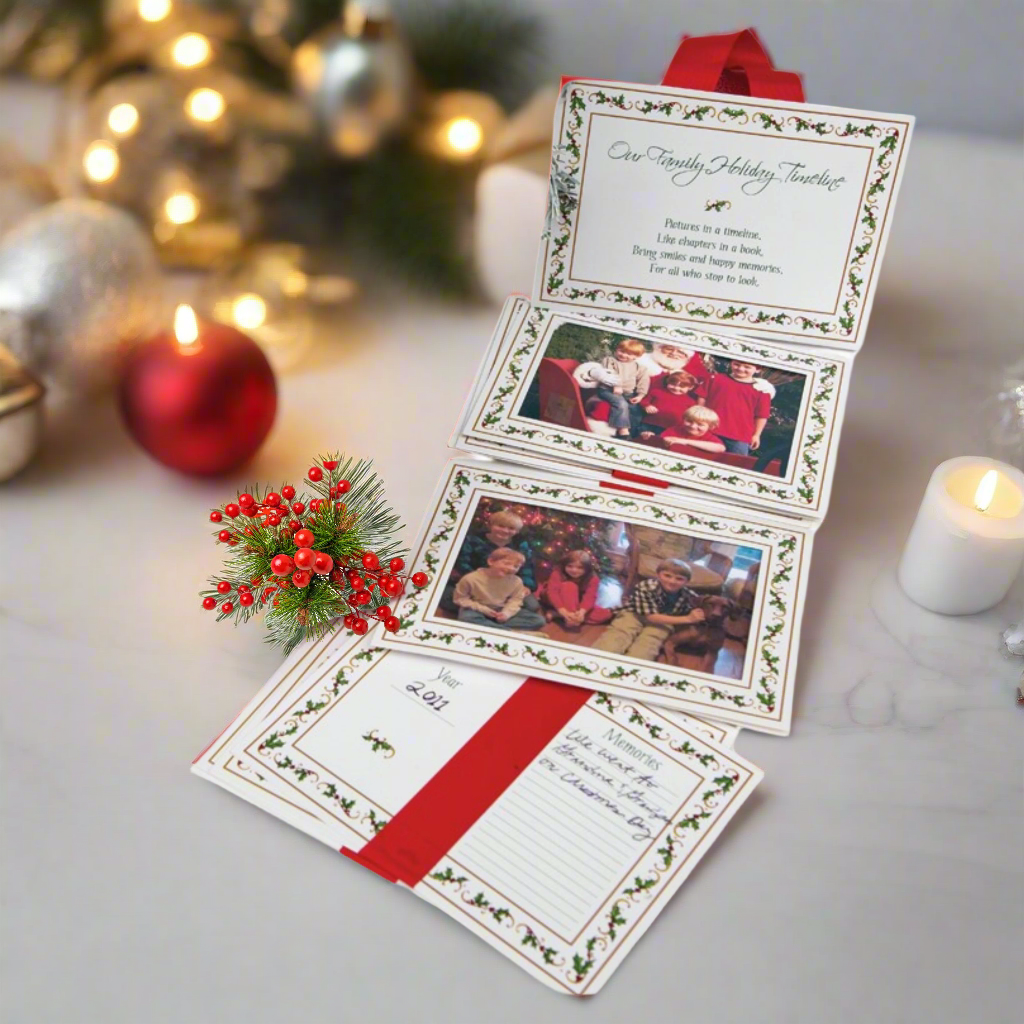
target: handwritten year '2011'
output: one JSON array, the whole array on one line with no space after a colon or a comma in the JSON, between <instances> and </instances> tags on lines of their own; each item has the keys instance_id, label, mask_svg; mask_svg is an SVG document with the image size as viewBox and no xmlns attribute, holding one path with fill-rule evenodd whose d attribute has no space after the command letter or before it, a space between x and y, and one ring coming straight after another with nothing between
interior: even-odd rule
<instances>
[{"instance_id":1,"label":"handwritten year '2011'","mask_svg":"<svg viewBox=\"0 0 1024 1024\"><path fill-rule=\"evenodd\" d=\"M440 711L450 703L450 700L442 693L432 690L425 689L427 684L424 682L413 682L406 685L406 691L419 697L428 706L436 711Z\"/></svg>"}]
</instances>

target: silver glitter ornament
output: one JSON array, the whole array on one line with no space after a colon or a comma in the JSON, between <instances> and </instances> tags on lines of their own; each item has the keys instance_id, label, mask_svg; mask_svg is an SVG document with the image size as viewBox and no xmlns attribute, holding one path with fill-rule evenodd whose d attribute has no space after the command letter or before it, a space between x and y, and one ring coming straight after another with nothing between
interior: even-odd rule
<instances>
[{"instance_id":1,"label":"silver glitter ornament","mask_svg":"<svg viewBox=\"0 0 1024 1024\"><path fill-rule=\"evenodd\" d=\"M0 240L0 342L31 370L77 389L90 389L110 382L118 352L128 343L151 332L160 313L161 279L152 243L131 215L107 204L90 200L65 198L29 215Z\"/></svg>"},{"instance_id":2,"label":"silver glitter ornament","mask_svg":"<svg viewBox=\"0 0 1024 1024\"><path fill-rule=\"evenodd\" d=\"M366 157L376 150L382 141L401 127L408 117L413 99L414 71L407 47L396 33L385 3L351 2L345 5L343 22L329 27L302 44L295 53L292 70L296 88L310 106L324 137L339 156L351 159Z\"/></svg>"}]
</instances>

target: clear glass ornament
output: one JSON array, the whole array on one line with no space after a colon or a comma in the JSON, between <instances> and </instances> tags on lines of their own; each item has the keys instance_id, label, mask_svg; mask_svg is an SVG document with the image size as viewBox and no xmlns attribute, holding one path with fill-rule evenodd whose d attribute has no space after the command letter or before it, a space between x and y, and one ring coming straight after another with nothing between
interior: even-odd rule
<instances>
[{"instance_id":1,"label":"clear glass ornament","mask_svg":"<svg viewBox=\"0 0 1024 1024\"><path fill-rule=\"evenodd\" d=\"M341 304L355 296L356 286L350 279L333 275L321 275L310 272L307 251L301 246L286 244L265 244L251 247L235 262L210 278L200 295L203 309L211 318L242 330L260 345L275 371L286 372L301 363L311 348L314 339L316 307Z\"/></svg>"}]
</instances>

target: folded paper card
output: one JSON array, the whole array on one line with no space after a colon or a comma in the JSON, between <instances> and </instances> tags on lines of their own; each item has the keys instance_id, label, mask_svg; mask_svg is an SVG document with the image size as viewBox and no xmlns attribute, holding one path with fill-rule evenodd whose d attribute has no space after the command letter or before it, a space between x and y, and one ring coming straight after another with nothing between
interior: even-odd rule
<instances>
[{"instance_id":1,"label":"folded paper card","mask_svg":"<svg viewBox=\"0 0 1024 1024\"><path fill-rule=\"evenodd\" d=\"M405 627L380 641L395 650L416 651L510 672L529 671L555 681L586 686L766 732L789 732L800 622L812 537L810 524L691 498L681 501L597 486L597 482L503 463L454 460L442 481L413 552L414 564L426 567L431 583L399 604Z\"/></svg>"},{"instance_id":2,"label":"folded paper card","mask_svg":"<svg viewBox=\"0 0 1024 1024\"><path fill-rule=\"evenodd\" d=\"M523 665L551 680L594 686L766 732L788 733L812 535L826 515L854 354L863 342L914 119L908 117L660 87L576 80L564 84L556 111L548 213L533 296L508 299L450 444L490 462L455 461L444 478L414 552L433 577L428 589L404 598L398 609L410 628L383 643L517 672Z\"/></svg>"},{"instance_id":3,"label":"folded paper card","mask_svg":"<svg viewBox=\"0 0 1024 1024\"><path fill-rule=\"evenodd\" d=\"M564 85L556 111L549 210L534 292L536 303L590 313L622 313L694 326L855 351L863 342L914 118L824 106L620 83L574 80Z\"/></svg>"},{"instance_id":4,"label":"folded paper card","mask_svg":"<svg viewBox=\"0 0 1024 1024\"><path fill-rule=\"evenodd\" d=\"M511 298L507 301L453 444L463 450L600 472L625 471L676 486L708 491L738 502L814 519L825 516L849 378L849 358L833 353L779 345L621 316L588 317L531 305L526 299ZM627 408L626 434L614 428L614 385L601 382L616 375L617 351L631 345L646 385L639 403ZM765 421L753 451L748 446L758 418ZM727 450L726 441L738 441L747 451ZM740 366L747 379L736 380Z\"/></svg>"},{"instance_id":5,"label":"folded paper card","mask_svg":"<svg viewBox=\"0 0 1024 1024\"><path fill-rule=\"evenodd\" d=\"M533 975L559 991L583 996L598 991L759 782L762 773L728 748L735 731L575 687L566 687L449 662L386 652L368 640L357 643L336 638L310 645L297 653L198 760L193 770L327 843L391 881L399 882L470 929Z\"/></svg>"}]
</instances>

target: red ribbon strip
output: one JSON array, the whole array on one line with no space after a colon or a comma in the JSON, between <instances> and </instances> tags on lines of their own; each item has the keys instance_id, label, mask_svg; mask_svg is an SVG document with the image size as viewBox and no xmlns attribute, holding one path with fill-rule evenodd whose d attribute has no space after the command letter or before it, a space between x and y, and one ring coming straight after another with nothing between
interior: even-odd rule
<instances>
[{"instance_id":1,"label":"red ribbon strip","mask_svg":"<svg viewBox=\"0 0 1024 1024\"><path fill-rule=\"evenodd\" d=\"M358 852L342 847L342 853L391 881L401 881L414 887L454 846L554 738L593 694L590 690L529 677L451 759L396 813L383 829Z\"/></svg>"}]
</instances>

